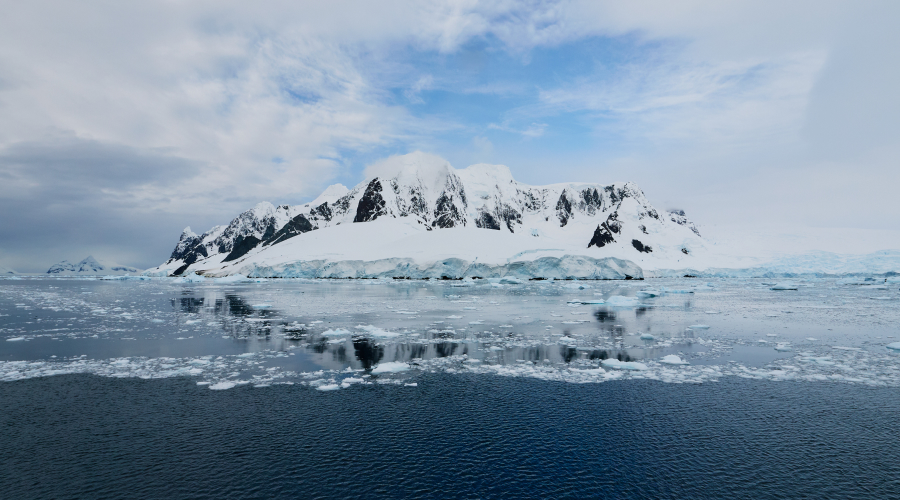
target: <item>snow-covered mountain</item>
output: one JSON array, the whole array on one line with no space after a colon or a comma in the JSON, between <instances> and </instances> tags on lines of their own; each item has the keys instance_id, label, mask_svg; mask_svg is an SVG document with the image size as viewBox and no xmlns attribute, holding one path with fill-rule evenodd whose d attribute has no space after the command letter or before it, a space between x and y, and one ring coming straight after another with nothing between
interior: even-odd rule
<instances>
[{"instance_id":1,"label":"snow-covered mountain","mask_svg":"<svg viewBox=\"0 0 900 500\"><path fill-rule=\"evenodd\" d=\"M130 267L117 265L105 266L91 256L88 256L80 262L75 264L65 260L52 266L47 272L47 274L66 275L101 275L120 274L137 273L138 269Z\"/></svg>"},{"instance_id":2,"label":"snow-covered mountain","mask_svg":"<svg viewBox=\"0 0 900 500\"><path fill-rule=\"evenodd\" d=\"M351 189L334 184L312 202L301 205L276 207L266 201L239 215L227 225L215 227L199 235L186 227L168 262L145 272L154 275L176 275L195 272L216 276L240 273L253 276L365 277L444 277L517 275L523 277L640 277L641 267L687 268L696 264L695 255L707 251L697 227L681 211L663 212L654 208L634 183L593 184L573 183L533 186L516 182L506 166L479 164L461 170L434 156L414 153L393 159L391 164Z\"/></svg>"}]
</instances>

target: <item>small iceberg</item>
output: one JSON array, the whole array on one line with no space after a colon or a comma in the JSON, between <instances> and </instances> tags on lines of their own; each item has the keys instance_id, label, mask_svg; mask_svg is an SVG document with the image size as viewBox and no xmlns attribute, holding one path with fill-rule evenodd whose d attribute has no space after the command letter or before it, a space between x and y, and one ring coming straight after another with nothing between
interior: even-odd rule
<instances>
[{"instance_id":1,"label":"small iceberg","mask_svg":"<svg viewBox=\"0 0 900 500\"><path fill-rule=\"evenodd\" d=\"M681 359L678 355L666 355L659 360L660 363L672 365L689 365L690 363Z\"/></svg>"},{"instance_id":2,"label":"small iceberg","mask_svg":"<svg viewBox=\"0 0 900 500\"><path fill-rule=\"evenodd\" d=\"M645 340L655 340L655 338L653 335L646 333L640 335L640 339Z\"/></svg>"},{"instance_id":3,"label":"small iceberg","mask_svg":"<svg viewBox=\"0 0 900 500\"><path fill-rule=\"evenodd\" d=\"M214 282L219 283L239 283L252 281L245 276L241 274L236 274L232 275L214 279Z\"/></svg>"},{"instance_id":4,"label":"small iceberg","mask_svg":"<svg viewBox=\"0 0 900 500\"><path fill-rule=\"evenodd\" d=\"M777 290L775 291L784 290L798 290L798 285L789 283L779 283L781 284L776 284L769 289L772 290Z\"/></svg>"},{"instance_id":5,"label":"small iceberg","mask_svg":"<svg viewBox=\"0 0 900 500\"><path fill-rule=\"evenodd\" d=\"M410 368L408 363L402 362L385 362L377 365L372 369L372 373L376 374L387 373L394 373L406 371Z\"/></svg>"},{"instance_id":6,"label":"small iceberg","mask_svg":"<svg viewBox=\"0 0 900 500\"><path fill-rule=\"evenodd\" d=\"M602 305L606 303L603 299L591 299L583 300L575 299L567 301L568 304L583 305Z\"/></svg>"},{"instance_id":7,"label":"small iceberg","mask_svg":"<svg viewBox=\"0 0 900 500\"><path fill-rule=\"evenodd\" d=\"M641 298L652 298L657 297L661 295L661 292L657 290L642 290L637 292L637 296Z\"/></svg>"},{"instance_id":8,"label":"small iceberg","mask_svg":"<svg viewBox=\"0 0 900 500\"><path fill-rule=\"evenodd\" d=\"M615 296L611 296L606 302L606 304L615 307L635 307L640 305L639 299L637 297Z\"/></svg>"},{"instance_id":9,"label":"small iceberg","mask_svg":"<svg viewBox=\"0 0 900 500\"><path fill-rule=\"evenodd\" d=\"M711 327L709 325L699 324L695 324L697 325L692 325L688 326L689 329L694 330L707 330Z\"/></svg>"},{"instance_id":10,"label":"small iceberg","mask_svg":"<svg viewBox=\"0 0 900 500\"><path fill-rule=\"evenodd\" d=\"M886 348L897 351L900 351L900 342L896 342L886 345Z\"/></svg>"},{"instance_id":11,"label":"small iceberg","mask_svg":"<svg viewBox=\"0 0 900 500\"><path fill-rule=\"evenodd\" d=\"M643 363L635 362L627 362L621 361L617 359L606 359L601 362L602 366L606 368L625 370L629 370L640 371L647 370L647 365Z\"/></svg>"}]
</instances>

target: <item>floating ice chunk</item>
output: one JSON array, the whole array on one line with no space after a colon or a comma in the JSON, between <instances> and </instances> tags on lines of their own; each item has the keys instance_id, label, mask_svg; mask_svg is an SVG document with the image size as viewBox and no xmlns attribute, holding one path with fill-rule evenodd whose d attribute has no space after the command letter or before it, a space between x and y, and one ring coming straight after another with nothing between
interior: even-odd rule
<instances>
[{"instance_id":1,"label":"floating ice chunk","mask_svg":"<svg viewBox=\"0 0 900 500\"><path fill-rule=\"evenodd\" d=\"M164 323L164 320L155 318L150 320L152 321L150 322L155 323Z\"/></svg>"},{"instance_id":2,"label":"floating ice chunk","mask_svg":"<svg viewBox=\"0 0 900 500\"><path fill-rule=\"evenodd\" d=\"M860 348L852 347L836 346L832 346L833 349L851 351L862 351L862 349Z\"/></svg>"},{"instance_id":3,"label":"floating ice chunk","mask_svg":"<svg viewBox=\"0 0 900 500\"><path fill-rule=\"evenodd\" d=\"M767 337L776 337L779 335L775 334L766 334Z\"/></svg>"},{"instance_id":4,"label":"floating ice chunk","mask_svg":"<svg viewBox=\"0 0 900 500\"><path fill-rule=\"evenodd\" d=\"M257 309L268 309L272 307L272 305L270 304L260 303L262 304L255 304L251 306L252 308Z\"/></svg>"},{"instance_id":5,"label":"floating ice chunk","mask_svg":"<svg viewBox=\"0 0 900 500\"><path fill-rule=\"evenodd\" d=\"M707 314L719 314L719 311L709 310L705 311L703 311Z\"/></svg>"},{"instance_id":6,"label":"floating ice chunk","mask_svg":"<svg viewBox=\"0 0 900 500\"><path fill-rule=\"evenodd\" d=\"M404 383L403 385L407 387L417 387L417 383L415 382L411 383Z\"/></svg>"},{"instance_id":7,"label":"floating ice chunk","mask_svg":"<svg viewBox=\"0 0 900 500\"><path fill-rule=\"evenodd\" d=\"M388 331L381 328L370 325L357 325L356 329L357 328L365 331L371 335L379 337L395 337L400 335L399 333Z\"/></svg>"},{"instance_id":8,"label":"floating ice chunk","mask_svg":"<svg viewBox=\"0 0 900 500\"><path fill-rule=\"evenodd\" d=\"M562 288L579 290L588 289L592 288L592 286L587 284L575 283L569 283L562 286L564 287Z\"/></svg>"},{"instance_id":9,"label":"floating ice chunk","mask_svg":"<svg viewBox=\"0 0 900 500\"><path fill-rule=\"evenodd\" d=\"M14 342L17 341L22 341L26 340L25 337L14 337L6 339L6 341Z\"/></svg>"},{"instance_id":10,"label":"floating ice chunk","mask_svg":"<svg viewBox=\"0 0 900 500\"><path fill-rule=\"evenodd\" d=\"M604 359L601 363L604 367L613 369L630 370L640 371L647 370L647 365L643 363L635 362L627 362L621 361L617 359Z\"/></svg>"},{"instance_id":11,"label":"floating ice chunk","mask_svg":"<svg viewBox=\"0 0 900 500\"><path fill-rule=\"evenodd\" d=\"M217 383L209 385L209 389L214 390L225 390L233 388L238 384L232 381L222 381Z\"/></svg>"},{"instance_id":12,"label":"floating ice chunk","mask_svg":"<svg viewBox=\"0 0 900 500\"><path fill-rule=\"evenodd\" d=\"M870 297L870 299L875 300L893 300L894 298L895 297L885 296L880 296L876 297Z\"/></svg>"},{"instance_id":13,"label":"floating ice chunk","mask_svg":"<svg viewBox=\"0 0 900 500\"><path fill-rule=\"evenodd\" d=\"M214 279L214 282L219 283L235 283L248 282L252 280L241 274L236 274L228 276Z\"/></svg>"},{"instance_id":14,"label":"floating ice chunk","mask_svg":"<svg viewBox=\"0 0 900 500\"><path fill-rule=\"evenodd\" d=\"M671 355L667 355L662 357L659 361L660 363L672 365L689 365L690 363L681 359L679 356L673 354Z\"/></svg>"},{"instance_id":15,"label":"floating ice chunk","mask_svg":"<svg viewBox=\"0 0 900 500\"><path fill-rule=\"evenodd\" d=\"M326 331L321 334L323 336L335 336L333 337L341 336L345 336L350 335L351 331L341 328L334 329L330 329Z\"/></svg>"},{"instance_id":16,"label":"floating ice chunk","mask_svg":"<svg viewBox=\"0 0 900 500\"><path fill-rule=\"evenodd\" d=\"M559 344L560 343L565 343L563 344L573 343L577 341L573 338L567 336L563 336L558 339Z\"/></svg>"},{"instance_id":17,"label":"floating ice chunk","mask_svg":"<svg viewBox=\"0 0 900 500\"><path fill-rule=\"evenodd\" d=\"M508 276L500 278L499 283L504 284L520 284L524 283L523 281L514 277Z\"/></svg>"},{"instance_id":18,"label":"floating ice chunk","mask_svg":"<svg viewBox=\"0 0 900 500\"><path fill-rule=\"evenodd\" d=\"M661 295L661 292L658 290L641 290L636 293L637 296L641 298L650 298L657 297Z\"/></svg>"},{"instance_id":19,"label":"floating ice chunk","mask_svg":"<svg viewBox=\"0 0 900 500\"><path fill-rule=\"evenodd\" d=\"M585 300L573 299L566 302L571 305L573 304L578 305L602 305L606 303L603 299L589 299Z\"/></svg>"},{"instance_id":20,"label":"floating ice chunk","mask_svg":"<svg viewBox=\"0 0 900 500\"><path fill-rule=\"evenodd\" d=\"M798 285L790 283L778 283L780 284L776 284L769 289L771 290L798 290Z\"/></svg>"},{"instance_id":21,"label":"floating ice chunk","mask_svg":"<svg viewBox=\"0 0 900 500\"><path fill-rule=\"evenodd\" d=\"M785 343L779 343L773 348L777 351L782 352L787 352L792 350L791 346Z\"/></svg>"},{"instance_id":22,"label":"floating ice chunk","mask_svg":"<svg viewBox=\"0 0 900 500\"><path fill-rule=\"evenodd\" d=\"M815 341L819 340L817 338L809 337L807 338L806 339L806 340L811 341Z\"/></svg>"},{"instance_id":23,"label":"floating ice chunk","mask_svg":"<svg viewBox=\"0 0 900 500\"><path fill-rule=\"evenodd\" d=\"M711 327L709 325L699 324L695 324L697 325L692 325L688 327L689 329L694 330L707 330Z\"/></svg>"},{"instance_id":24,"label":"floating ice chunk","mask_svg":"<svg viewBox=\"0 0 900 500\"><path fill-rule=\"evenodd\" d=\"M501 347L497 346L492 346L488 349L491 351L500 351L505 350Z\"/></svg>"},{"instance_id":25,"label":"floating ice chunk","mask_svg":"<svg viewBox=\"0 0 900 500\"><path fill-rule=\"evenodd\" d=\"M477 321L472 321L467 324L474 325L480 325L484 323L482 320L475 320Z\"/></svg>"},{"instance_id":26,"label":"floating ice chunk","mask_svg":"<svg viewBox=\"0 0 900 500\"><path fill-rule=\"evenodd\" d=\"M893 350L900 351L900 342L896 342L886 345L887 348Z\"/></svg>"},{"instance_id":27,"label":"floating ice chunk","mask_svg":"<svg viewBox=\"0 0 900 500\"><path fill-rule=\"evenodd\" d=\"M446 319L462 319L462 316L456 315L449 315L451 316L447 316Z\"/></svg>"},{"instance_id":28,"label":"floating ice chunk","mask_svg":"<svg viewBox=\"0 0 900 500\"><path fill-rule=\"evenodd\" d=\"M637 297L615 296L611 296L606 302L606 304L615 307L635 307L640 305L639 299Z\"/></svg>"},{"instance_id":29,"label":"floating ice chunk","mask_svg":"<svg viewBox=\"0 0 900 500\"><path fill-rule=\"evenodd\" d=\"M645 340L655 340L655 337L652 335L648 333L645 333L640 335L640 339Z\"/></svg>"},{"instance_id":30,"label":"floating ice chunk","mask_svg":"<svg viewBox=\"0 0 900 500\"><path fill-rule=\"evenodd\" d=\"M406 371L410 368L407 362L385 362L377 365L372 369L372 373L378 374L383 373L394 373Z\"/></svg>"},{"instance_id":31,"label":"floating ice chunk","mask_svg":"<svg viewBox=\"0 0 900 500\"><path fill-rule=\"evenodd\" d=\"M337 384L323 384L325 385L320 385L316 387L317 390L322 391L332 391L340 389L340 386Z\"/></svg>"}]
</instances>

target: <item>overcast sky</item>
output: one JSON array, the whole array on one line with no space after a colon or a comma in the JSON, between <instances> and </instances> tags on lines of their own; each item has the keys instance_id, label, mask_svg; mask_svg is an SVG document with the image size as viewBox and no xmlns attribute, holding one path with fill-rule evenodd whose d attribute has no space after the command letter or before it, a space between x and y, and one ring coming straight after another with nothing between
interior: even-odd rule
<instances>
[{"instance_id":1,"label":"overcast sky","mask_svg":"<svg viewBox=\"0 0 900 500\"><path fill-rule=\"evenodd\" d=\"M480 162L507 164L517 179L526 183L635 181L658 208L682 208L702 227L761 228L819 228L839 240L854 230L884 230L868 250L898 247L900 228L900 1L602 1L388 2L79 1L0 1L0 264L23 272L42 271L61 259L78 260L91 253L102 262L148 267L167 259L184 225L201 232L262 201L297 203L313 198L330 183L357 184L365 167L388 156L419 150L443 156L458 168Z\"/></svg>"}]
</instances>

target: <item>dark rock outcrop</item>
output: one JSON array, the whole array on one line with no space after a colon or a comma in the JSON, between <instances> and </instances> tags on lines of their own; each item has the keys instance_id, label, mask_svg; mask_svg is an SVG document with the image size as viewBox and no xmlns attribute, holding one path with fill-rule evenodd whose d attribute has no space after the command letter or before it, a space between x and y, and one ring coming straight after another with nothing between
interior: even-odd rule
<instances>
[{"instance_id":1,"label":"dark rock outcrop","mask_svg":"<svg viewBox=\"0 0 900 500\"><path fill-rule=\"evenodd\" d=\"M244 237L239 237L236 241L232 250L223 260L223 262L227 262L235 260L247 254L251 250L259 245L262 240L252 235Z\"/></svg>"},{"instance_id":2,"label":"dark rock outcrop","mask_svg":"<svg viewBox=\"0 0 900 500\"><path fill-rule=\"evenodd\" d=\"M293 218L283 227L268 239L264 240L264 245L269 245L276 244L301 234L311 231L315 228L305 215L301 214Z\"/></svg>"},{"instance_id":3,"label":"dark rock outcrop","mask_svg":"<svg viewBox=\"0 0 900 500\"><path fill-rule=\"evenodd\" d=\"M647 245L645 245L637 239L633 239L632 242L633 247L640 252L645 253L649 253L653 251L651 246Z\"/></svg>"},{"instance_id":4,"label":"dark rock outcrop","mask_svg":"<svg viewBox=\"0 0 900 500\"><path fill-rule=\"evenodd\" d=\"M556 205L557 216L560 222L560 227L564 227L572 215L572 208L571 204L566 195L566 190L563 190Z\"/></svg>"},{"instance_id":5,"label":"dark rock outcrop","mask_svg":"<svg viewBox=\"0 0 900 500\"><path fill-rule=\"evenodd\" d=\"M616 242L607 224L604 222L595 229L593 236L588 245L588 248L595 246L601 248L610 243Z\"/></svg>"},{"instance_id":6,"label":"dark rock outcrop","mask_svg":"<svg viewBox=\"0 0 900 500\"><path fill-rule=\"evenodd\" d=\"M381 193L383 189L381 183L378 178L374 178L367 187L358 205L354 223L371 221L377 219L377 217L385 214L385 201Z\"/></svg>"}]
</instances>

